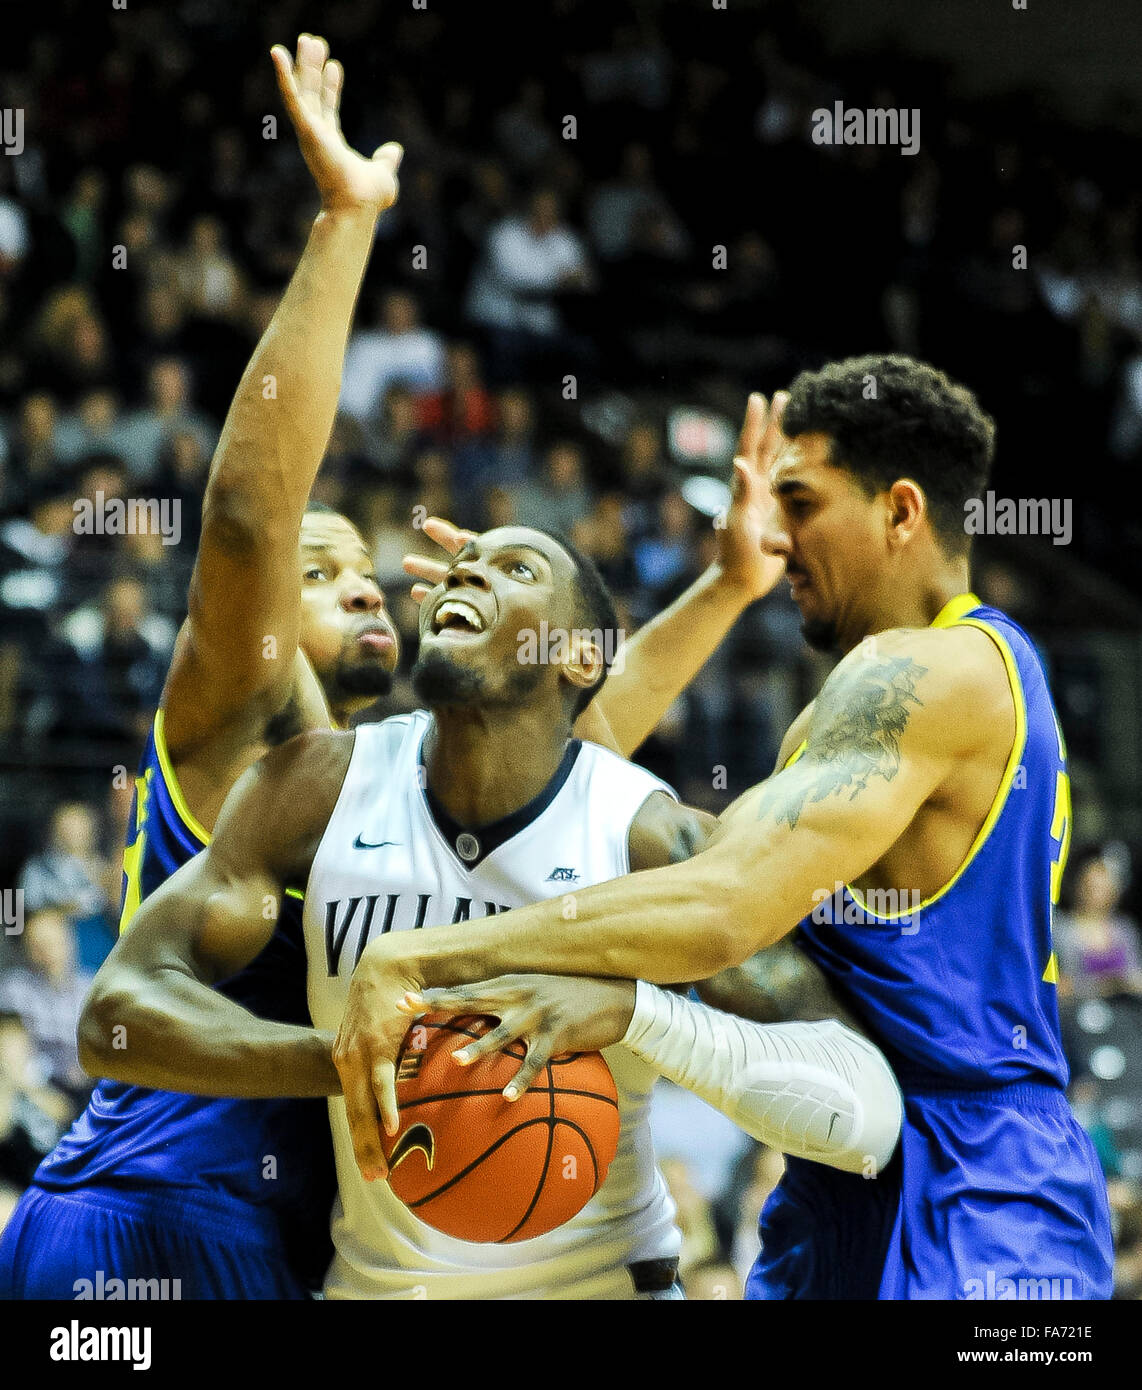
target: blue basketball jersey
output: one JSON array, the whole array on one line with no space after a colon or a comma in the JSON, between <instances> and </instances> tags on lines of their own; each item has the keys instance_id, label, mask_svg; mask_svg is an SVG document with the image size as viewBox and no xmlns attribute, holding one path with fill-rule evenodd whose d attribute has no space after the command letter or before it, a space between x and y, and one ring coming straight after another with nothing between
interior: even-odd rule
<instances>
[{"instance_id":1,"label":"blue basketball jersey","mask_svg":"<svg viewBox=\"0 0 1142 1390\"><path fill-rule=\"evenodd\" d=\"M851 998L889 1056L904 1085L913 1073L977 1087L1020 1080L1049 1081L1064 1087L1070 1077L1061 1042L1056 994L1057 966L1051 942L1051 919L1069 846L1071 815L1064 743L1044 672L1029 637L1006 615L965 594L947 606L932 626L968 625L988 632L1006 663L1016 709L1016 736L996 797L964 862L948 883L927 900L917 902L892 894L863 896L846 884L799 925L802 947Z\"/></svg>"},{"instance_id":2,"label":"blue basketball jersey","mask_svg":"<svg viewBox=\"0 0 1142 1390\"><path fill-rule=\"evenodd\" d=\"M1064 743L1042 666L1028 636L1010 618L966 593L948 603L932 626L971 625L988 633L1004 659L1017 713L1014 743L991 807L960 868L940 890L919 903L840 886L799 924L799 940L888 1055L904 1091L905 1113L900 1146L889 1168L870 1182L851 1180L837 1201L838 1174L794 1160L761 1214L761 1252L746 1288L751 1298L951 1298L1038 1296L1108 1298L1111 1286L1112 1250L1105 1184L1092 1145L1071 1112L1063 1092L1069 1077L1059 1026L1051 922L1071 837L1071 812Z\"/></svg>"},{"instance_id":3,"label":"blue basketball jersey","mask_svg":"<svg viewBox=\"0 0 1142 1390\"><path fill-rule=\"evenodd\" d=\"M48 1193L105 1188L173 1196L200 1221L215 1217L220 1229L261 1241L280 1236L299 1280L318 1288L331 1256L329 1221L335 1184L326 1102L321 1099L255 1100L205 1098L102 1081L96 1087L87 1108L39 1168L34 1183ZM157 715L139 767L125 853L120 931L127 929L138 904L210 840L184 802L166 752L160 711ZM251 965L217 988L264 1019L309 1026L300 896L288 896L272 941Z\"/></svg>"}]
</instances>

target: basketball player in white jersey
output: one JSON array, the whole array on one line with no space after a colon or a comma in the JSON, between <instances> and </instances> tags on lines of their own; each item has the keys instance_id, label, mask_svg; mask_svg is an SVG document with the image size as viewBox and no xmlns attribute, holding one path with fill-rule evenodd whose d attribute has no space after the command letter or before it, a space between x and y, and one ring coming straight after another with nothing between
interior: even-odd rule
<instances>
[{"instance_id":1,"label":"basketball player in white jersey","mask_svg":"<svg viewBox=\"0 0 1142 1390\"><path fill-rule=\"evenodd\" d=\"M609 597L593 566L563 541L528 528L502 528L468 542L423 607L414 687L431 709L346 733L312 732L274 751L244 777L222 809L211 845L151 895L96 980L83 1029L106 1032L140 1009L169 1024L165 1046L153 1026L143 1047L103 1054L116 1077L161 1076L163 1084L211 1094L328 1094L341 1193L333 1225L336 1254L325 1284L327 1297L588 1298L669 1297L680 1242L669 1197L654 1164L646 1110L656 1071L621 1046L606 1051L619 1090L621 1134L618 1154L599 1193L576 1218L547 1235L513 1245L477 1245L452 1239L424 1225L381 1183L367 1183L357 1168L330 1050L356 963L368 943L385 934L464 921L688 857L703 841L708 817L678 805L663 783L604 748L572 739L572 723L605 678L604 633L616 623ZM882 1165L891 1154L900 1120L894 1082L882 1057L864 1040L833 1022L816 1053L785 1047L756 1085L757 1105L735 1115L755 1134L792 1151L851 1167L869 1152ZM288 888L305 889L304 927L313 1030L264 1023L209 987L259 953ZM518 661L521 633L568 635L533 666ZM805 1110L832 1122L806 1133Z\"/></svg>"}]
</instances>

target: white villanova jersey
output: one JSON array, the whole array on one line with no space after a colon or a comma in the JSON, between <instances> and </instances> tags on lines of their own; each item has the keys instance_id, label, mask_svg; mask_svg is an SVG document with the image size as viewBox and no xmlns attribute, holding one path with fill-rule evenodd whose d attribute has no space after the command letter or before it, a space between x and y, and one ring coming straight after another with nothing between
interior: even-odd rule
<instances>
[{"instance_id":1,"label":"white villanova jersey","mask_svg":"<svg viewBox=\"0 0 1142 1390\"><path fill-rule=\"evenodd\" d=\"M432 718L424 711L358 727L346 778L313 862L305 894L304 921L310 1010L315 1027L335 1030L340 1025L353 969L365 945L382 933L474 919L572 891L629 873L628 831L647 796L670 788L649 773L594 743L573 741L553 781L531 804L473 835L454 823L425 788L419 750ZM647 1109L656 1073L622 1046L604 1051L617 1086L621 1126L617 1153L602 1188L577 1217L546 1235L512 1244L478 1244L447 1237L418 1220L384 1182L365 1183L355 1163L342 1097L328 1101L340 1189L333 1216L334 1257L324 1287L328 1298L634 1298L628 1264L677 1256L682 1241L673 1223L674 1207L655 1164Z\"/></svg>"}]
</instances>

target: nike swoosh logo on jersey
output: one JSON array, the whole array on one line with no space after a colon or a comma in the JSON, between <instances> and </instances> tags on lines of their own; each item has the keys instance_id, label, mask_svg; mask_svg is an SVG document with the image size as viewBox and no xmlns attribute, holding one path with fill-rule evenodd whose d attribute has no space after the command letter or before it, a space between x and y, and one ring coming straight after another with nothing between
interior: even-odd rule
<instances>
[{"instance_id":1,"label":"nike swoosh logo on jersey","mask_svg":"<svg viewBox=\"0 0 1142 1390\"><path fill-rule=\"evenodd\" d=\"M363 841L359 833L353 843L354 849L373 849L388 846L394 846L399 842L385 841L373 843Z\"/></svg>"}]
</instances>

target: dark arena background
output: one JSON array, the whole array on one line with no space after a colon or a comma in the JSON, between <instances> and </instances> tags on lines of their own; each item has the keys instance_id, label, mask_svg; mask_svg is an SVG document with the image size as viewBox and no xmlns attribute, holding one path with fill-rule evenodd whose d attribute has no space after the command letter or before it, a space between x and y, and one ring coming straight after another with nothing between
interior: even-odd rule
<instances>
[{"instance_id":1,"label":"dark arena background","mask_svg":"<svg viewBox=\"0 0 1142 1390\"><path fill-rule=\"evenodd\" d=\"M318 203L276 88L269 47L319 32L346 68L342 126L355 149L403 143L400 202L381 218L350 341L338 418L314 496L361 527L408 652L415 650L417 614L401 557L431 548L416 522L431 513L477 530L515 521L565 531L599 564L629 633L678 595L713 559L734 442L748 392L781 390L800 371L846 355L899 351L926 359L968 385L997 423L997 459L974 548L974 590L1031 632L1048 671L1067 741L1074 794L1073 842L1055 929L1072 1102L1106 1169L1117 1244L1116 1299L1142 1297L1142 528L1138 504L1142 441L1142 5L1110 0L805 0L556 0L520 7L460 0L333 0L325 5L224 0L0 4L0 771L0 1225L91 1089L76 1060L75 1026L86 985L115 940L134 775L185 609L205 478L230 398L295 266ZM750 609L637 756L689 801L715 812L770 772L782 734L832 665L805 645L785 582ZM756 1248L756 1217L782 1163L692 1096L659 1083L654 1136L683 1230L682 1273L690 1300L738 1299ZM821 117L838 108L911 113L895 143L823 143ZM515 268L497 233L515 217L560 243L561 259ZM155 501L169 532L83 525L114 499ZM416 704L405 676L369 719Z\"/></svg>"}]
</instances>

